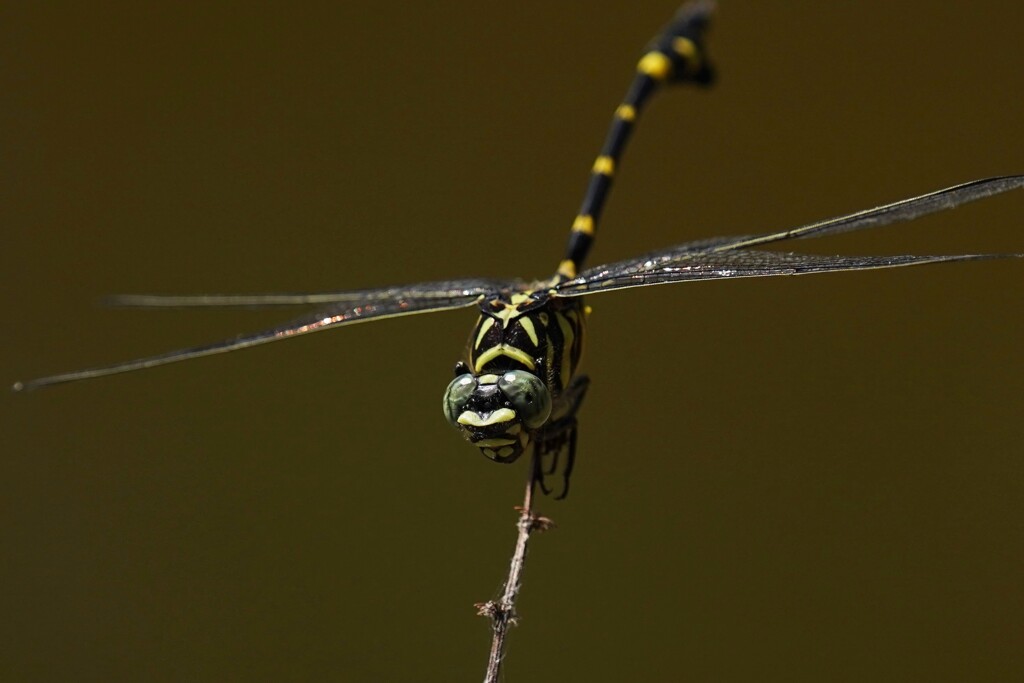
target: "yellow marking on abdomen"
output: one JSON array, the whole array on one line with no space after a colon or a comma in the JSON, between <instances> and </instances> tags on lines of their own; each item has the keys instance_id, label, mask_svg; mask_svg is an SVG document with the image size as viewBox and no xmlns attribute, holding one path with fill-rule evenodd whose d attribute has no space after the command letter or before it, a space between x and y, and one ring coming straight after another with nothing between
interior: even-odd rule
<instances>
[{"instance_id":1,"label":"yellow marking on abdomen","mask_svg":"<svg viewBox=\"0 0 1024 683\"><path fill-rule=\"evenodd\" d=\"M577 275L575 263L571 259L566 259L560 263L557 270L558 274L569 279L574 279Z\"/></svg>"},{"instance_id":2,"label":"yellow marking on abdomen","mask_svg":"<svg viewBox=\"0 0 1024 683\"><path fill-rule=\"evenodd\" d=\"M475 349L479 348L486 333L494 325L494 319L487 316L480 325L480 328L474 344Z\"/></svg>"},{"instance_id":3,"label":"yellow marking on abdomen","mask_svg":"<svg viewBox=\"0 0 1024 683\"><path fill-rule=\"evenodd\" d=\"M658 81L664 81L672 74L672 64L670 59L659 51L653 51L644 55L639 61L637 67L638 71Z\"/></svg>"},{"instance_id":4,"label":"yellow marking on abdomen","mask_svg":"<svg viewBox=\"0 0 1024 683\"><path fill-rule=\"evenodd\" d=\"M624 121L631 122L635 120L636 116L636 110L634 106L626 104L622 104L615 110L615 117L616 117Z\"/></svg>"},{"instance_id":5,"label":"yellow marking on abdomen","mask_svg":"<svg viewBox=\"0 0 1024 683\"><path fill-rule=\"evenodd\" d=\"M590 235L594 235L594 224L593 217L588 214L579 214L574 220L572 227L572 232L578 232Z\"/></svg>"},{"instance_id":6,"label":"yellow marking on abdomen","mask_svg":"<svg viewBox=\"0 0 1024 683\"><path fill-rule=\"evenodd\" d=\"M482 353L476 360L474 368L476 372L481 372L483 367L489 362L501 356L509 357L525 366L531 370L535 370L535 362L528 354L518 348L502 343L491 347Z\"/></svg>"},{"instance_id":7,"label":"yellow marking on abdomen","mask_svg":"<svg viewBox=\"0 0 1024 683\"><path fill-rule=\"evenodd\" d=\"M532 320L528 317L524 316L519 321L521 326L527 334L535 347L539 345L539 342L535 327Z\"/></svg>"},{"instance_id":8,"label":"yellow marking on abdomen","mask_svg":"<svg viewBox=\"0 0 1024 683\"><path fill-rule=\"evenodd\" d=\"M675 37L672 42L672 48L675 53L687 60L689 66L695 66L699 59L699 50L693 41L684 37Z\"/></svg>"},{"instance_id":9,"label":"yellow marking on abdomen","mask_svg":"<svg viewBox=\"0 0 1024 683\"><path fill-rule=\"evenodd\" d=\"M596 159L592 167L592 172L595 173L607 176L612 176L614 173L614 159L607 155L599 155Z\"/></svg>"}]
</instances>

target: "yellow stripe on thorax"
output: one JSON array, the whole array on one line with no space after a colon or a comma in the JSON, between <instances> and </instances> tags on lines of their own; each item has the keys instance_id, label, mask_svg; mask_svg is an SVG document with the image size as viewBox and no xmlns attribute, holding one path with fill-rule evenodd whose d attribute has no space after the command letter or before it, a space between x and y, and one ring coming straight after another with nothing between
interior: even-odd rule
<instances>
[{"instance_id":1,"label":"yellow stripe on thorax","mask_svg":"<svg viewBox=\"0 0 1024 683\"><path fill-rule=\"evenodd\" d=\"M489 317L485 317L479 326L479 330L474 345L474 349L478 349L480 346L486 333L494 324L494 319Z\"/></svg>"},{"instance_id":2,"label":"yellow stripe on thorax","mask_svg":"<svg viewBox=\"0 0 1024 683\"><path fill-rule=\"evenodd\" d=\"M535 362L527 353L513 346L503 343L491 347L478 356L475 362L474 370L479 373L487 363L499 357L504 356L512 359L520 363L531 370L535 370Z\"/></svg>"},{"instance_id":3,"label":"yellow stripe on thorax","mask_svg":"<svg viewBox=\"0 0 1024 683\"><path fill-rule=\"evenodd\" d=\"M539 345L539 340L533 321L528 316L522 316L519 320L520 325L527 334L535 347Z\"/></svg>"},{"instance_id":4,"label":"yellow stripe on thorax","mask_svg":"<svg viewBox=\"0 0 1024 683\"><path fill-rule=\"evenodd\" d=\"M563 336L563 342L561 352L560 367L559 371L562 388L567 387L571 379L572 371L572 349L575 338L575 329L568 317L560 312L555 311L555 315Z\"/></svg>"}]
</instances>

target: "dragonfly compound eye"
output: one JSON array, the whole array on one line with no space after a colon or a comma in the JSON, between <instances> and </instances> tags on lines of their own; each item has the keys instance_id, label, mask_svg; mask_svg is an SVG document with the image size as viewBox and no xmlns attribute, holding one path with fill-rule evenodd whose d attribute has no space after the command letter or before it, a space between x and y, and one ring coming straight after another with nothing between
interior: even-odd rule
<instances>
[{"instance_id":1,"label":"dragonfly compound eye","mask_svg":"<svg viewBox=\"0 0 1024 683\"><path fill-rule=\"evenodd\" d=\"M522 423L529 429L536 429L543 425L550 415L552 406L550 394L542 381L536 376L528 372L519 370L514 370L506 373L498 380L498 388L508 399Z\"/></svg>"},{"instance_id":2,"label":"dragonfly compound eye","mask_svg":"<svg viewBox=\"0 0 1024 683\"><path fill-rule=\"evenodd\" d=\"M473 375L467 373L456 377L448 386L443 397L443 408L446 419L454 426L459 426L458 419L475 390L477 386L477 382Z\"/></svg>"}]
</instances>

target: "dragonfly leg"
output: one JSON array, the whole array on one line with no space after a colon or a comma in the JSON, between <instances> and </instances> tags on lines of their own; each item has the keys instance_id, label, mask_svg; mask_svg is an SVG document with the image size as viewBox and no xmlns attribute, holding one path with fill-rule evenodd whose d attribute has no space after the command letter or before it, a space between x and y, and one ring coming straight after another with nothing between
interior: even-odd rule
<instances>
[{"instance_id":1,"label":"dragonfly leg","mask_svg":"<svg viewBox=\"0 0 1024 683\"><path fill-rule=\"evenodd\" d=\"M589 384L589 377L579 376L574 379L559 399L565 402L564 413L544 427L536 439L537 457L534 458L534 477L544 495L551 495L558 501L567 496L576 453L578 425L576 415L581 405Z\"/></svg>"}]
</instances>

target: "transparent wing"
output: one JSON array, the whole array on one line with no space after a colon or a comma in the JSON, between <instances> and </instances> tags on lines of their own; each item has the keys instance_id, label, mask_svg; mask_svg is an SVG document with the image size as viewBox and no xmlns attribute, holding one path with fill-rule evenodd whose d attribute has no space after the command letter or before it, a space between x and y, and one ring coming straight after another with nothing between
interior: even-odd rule
<instances>
[{"instance_id":1,"label":"transparent wing","mask_svg":"<svg viewBox=\"0 0 1024 683\"><path fill-rule=\"evenodd\" d=\"M714 245L710 250L718 252L752 247L775 242L836 234L912 220L928 214L946 210L994 195L1024 187L1024 175L1015 175L976 180L922 195L873 208L791 229L756 236L740 237Z\"/></svg>"},{"instance_id":2,"label":"transparent wing","mask_svg":"<svg viewBox=\"0 0 1024 683\"><path fill-rule=\"evenodd\" d=\"M769 243L834 234L909 220L996 194L1024 187L1024 176L1007 176L970 182L928 194L793 229L759 235L714 238L681 244L634 258L586 270L576 278L559 283L553 288L560 296L578 296L588 293L648 285L695 280L799 274L834 271L887 268L942 262L1014 257L1019 255L874 256L820 256L744 250Z\"/></svg>"},{"instance_id":3,"label":"transparent wing","mask_svg":"<svg viewBox=\"0 0 1024 683\"><path fill-rule=\"evenodd\" d=\"M510 281L465 280L430 283L363 291L359 300L350 300L347 293L328 295L347 298L331 300L345 302L303 316L281 326L219 342L187 348L107 366L71 372L13 384L12 390L19 391L142 369L240 349L341 326L393 317L448 310L472 306L485 294L517 287L518 283ZM195 303L196 300L223 300L231 297L142 297L132 305L157 306L169 305L166 301L184 301L184 305L265 305L266 295L252 297L241 296L230 303ZM307 303L311 300L287 300L288 304ZM318 295L284 295L284 297L301 297Z\"/></svg>"},{"instance_id":4,"label":"transparent wing","mask_svg":"<svg viewBox=\"0 0 1024 683\"><path fill-rule=\"evenodd\" d=\"M264 308L268 307L352 303L364 304L412 298L419 300L449 300L466 296L474 297L510 288L518 285L516 281L485 279L463 279L370 289L320 293L219 294L197 295L163 295L141 294L115 295L105 299L103 304L118 307L155 308L189 308L206 307L229 308Z\"/></svg>"},{"instance_id":5,"label":"transparent wing","mask_svg":"<svg viewBox=\"0 0 1024 683\"><path fill-rule=\"evenodd\" d=\"M651 268L635 267L633 262L625 262L624 267L608 266L606 270L588 271L580 278L556 286L557 295L569 297L628 288L688 281L793 275L828 272L892 268L935 263L1003 258L1020 258L1023 254L981 254L921 256L917 255L877 256L828 256L758 251L754 250L718 253L694 253L685 258L662 262Z\"/></svg>"}]
</instances>

